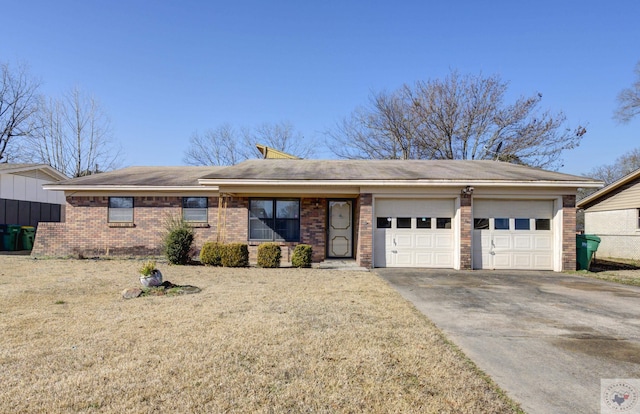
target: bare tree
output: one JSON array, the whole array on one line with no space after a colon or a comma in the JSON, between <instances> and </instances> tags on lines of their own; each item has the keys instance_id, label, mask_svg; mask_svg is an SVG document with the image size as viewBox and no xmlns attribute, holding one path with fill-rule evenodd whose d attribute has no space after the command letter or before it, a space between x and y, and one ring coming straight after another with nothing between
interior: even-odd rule
<instances>
[{"instance_id":1,"label":"bare tree","mask_svg":"<svg viewBox=\"0 0 640 414\"><path fill-rule=\"evenodd\" d=\"M611 183L640 168L640 146L619 157L611 164L606 164L594 168L586 175L604 181L606 186Z\"/></svg>"},{"instance_id":2,"label":"bare tree","mask_svg":"<svg viewBox=\"0 0 640 414\"><path fill-rule=\"evenodd\" d=\"M292 123L285 121L277 123L263 123L252 129L245 129L243 133L247 150L251 149L248 154L245 154L246 158L253 158L262 156L256 147L256 144L261 144L286 153L302 158L310 158L314 153L314 148L313 143L307 141L303 135L293 127Z\"/></svg>"},{"instance_id":3,"label":"bare tree","mask_svg":"<svg viewBox=\"0 0 640 414\"><path fill-rule=\"evenodd\" d=\"M187 165L205 166L209 165L216 166L224 166L231 165L246 159L241 147L243 144L235 130L228 124L224 124L214 129L207 129L204 133L194 132L190 138L190 146L186 151L183 160Z\"/></svg>"},{"instance_id":4,"label":"bare tree","mask_svg":"<svg viewBox=\"0 0 640 414\"><path fill-rule=\"evenodd\" d=\"M13 73L8 63L0 63L0 75L2 84L0 86L0 162L7 162L18 158L18 149L22 143L16 142L15 138L27 137L35 131L37 127L33 117L37 112L39 82L35 80L29 75L26 65L19 65Z\"/></svg>"},{"instance_id":5,"label":"bare tree","mask_svg":"<svg viewBox=\"0 0 640 414\"><path fill-rule=\"evenodd\" d=\"M338 157L347 158L411 159L457 159L498 160L540 167L553 168L558 166L560 154L564 150L576 147L586 132L585 128L579 127L572 131L565 127L565 116L561 113L555 114L537 109L543 95L520 98L511 104L504 104L507 84L497 76L464 76L455 71L443 80L433 80L407 85L391 93L384 92L372 95L368 106L358 109L340 123L335 130L328 133L330 147Z\"/></svg>"},{"instance_id":6,"label":"bare tree","mask_svg":"<svg viewBox=\"0 0 640 414\"><path fill-rule=\"evenodd\" d=\"M248 159L261 157L260 151L256 148L256 144L262 144L281 151L303 158L308 158L314 151L312 144L305 140L301 133L297 132L289 122L282 122L275 124L264 123L254 128L244 128L239 135L234 128L228 124L224 124L214 129L210 129L201 134L195 131L190 138L189 146L182 161L189 165L211 165L218 166L231 165Z\"/></svg>"},{"instance_id":7,"label":"bare tree","mask_svg":"<svg viewBox=\"0 0 640 414\"><path fill-rule=\"evenodd\" d=\"M640 169L640 146L619 157L611 164L606 164L598 166L594 168L584 175L603 181L607 185L639 169ZM578 194L578 199L581 199L597 191L597 189L589 188L584 189L579 189Z\"/></svg>"},{"instance_id":8,"label":"bare tree","mask_svg":"<svg viewBox=\"0 0 640 414\"><path fill-rule=\"evenodd\" d=\"M120 165L120 148L114 141L112 133L110 120L96 99L75 87L61 99L41 99L39 107L38 120L39 128L30 136L27 155L31 161L46 163L71 177L76 177L114 169Z\"/></svg>"},{"instance_id":9,"label":"bare tree","mask_svg":"<svg viewBox=\"0 0 640 414\"><path fill-rule=\"evenodd\" d=\"M640 114L640 62L637 62L635 69L636 79L631 87L623 89L619 94L617 99L619 106L614 115L614 118L623 123L627 123L632 119Z\"/></svg>"}]
</instances>

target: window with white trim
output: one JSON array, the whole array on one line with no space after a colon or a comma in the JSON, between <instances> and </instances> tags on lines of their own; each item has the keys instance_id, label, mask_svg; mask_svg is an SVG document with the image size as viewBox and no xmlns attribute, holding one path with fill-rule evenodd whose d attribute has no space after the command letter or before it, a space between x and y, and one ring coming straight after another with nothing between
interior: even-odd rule
<instances>
[{"instance_id":1,"label":"window with white trim","mask_svg":"<svg viewBox=\"0 0 640 414\"><path fill-rule=\"evenodd\" d=\"M108 223L132 223L134 215L134 197L109 197L108 208Z\"/></svg>"},{"instance_id":2,"label":"window with white trim","mask_svg":"<svg viewBox=\"0 0 640 414\"><path fill-rule=\"evenodd\" d=\"M188 222L203 223L208 222L208 197L183 197L182 202L182 211L183 219Z\"/></svg>"}]
</instances>

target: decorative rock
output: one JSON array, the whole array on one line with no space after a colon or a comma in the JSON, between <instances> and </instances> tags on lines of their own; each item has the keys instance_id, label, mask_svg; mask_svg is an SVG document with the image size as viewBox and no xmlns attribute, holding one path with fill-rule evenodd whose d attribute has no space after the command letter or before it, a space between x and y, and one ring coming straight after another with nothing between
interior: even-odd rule
<instances>
[{"instance_id":1,"label":"decorative rock","mask_svg":"<svg viewBox=\"0 0 640 414\"><path fill-rule=\"evenodd\" d=\"M143 293L143 290L139 288L127 288L129 289L125 289L122 293L122 297L125 299L137 298L138 297Z\"/></svg>"}]
</instances>

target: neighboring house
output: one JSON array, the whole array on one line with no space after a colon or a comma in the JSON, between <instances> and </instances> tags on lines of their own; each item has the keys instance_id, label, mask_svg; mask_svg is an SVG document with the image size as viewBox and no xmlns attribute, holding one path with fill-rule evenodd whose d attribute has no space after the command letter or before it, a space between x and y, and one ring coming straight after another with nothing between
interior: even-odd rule
<instances>
[{"instance_id":1,"label":"neighboring house","mask_svg":"<svg viewBox=\"0 0 640 414\"><path fill-rule=\"evenodd\" d=\"M9 224L31 226L37 226L41 222L59 222L63 220L66 201L63 193L42 190L41 186L69 179L66 176L49 166L42 164L5 164L0 164L0 224Z\"/></svg>"},{"instance_id":2,"label":"neighboring house","mask_svg":"<svg viewBox=\"0 0 640 414\"><path fill-rule=\"evenodd\" d=\"M431 267L461 269L541 269L558 271L575 268L575 202L577 187L601 187L601 181L496 161L337 160L263 159L246 161L229 167L133 167L46 185L45 189L64 192L67 200L66 222L40 225L36 238L33 255L136 255L157 254L166 215L181 216L194 225L198 250L206 241L248 242L254 263L258 244L273 241L283 245L283 260L288 261L295 244L304 243L312 245L314 262L337 258L352 258L363 267Z\"/></svg>"},{"instance_id":3,"label":"neighboring house","mask_svg":"<svg viewBox=\"0 0 640 414\"><path fill-rule=\"evenodd\" d=\"M608 257L634 259L640 259L640 169L633 172L579 201L578 207L584 210L585 222L585 233L594 234L600 237L601 241L596 254L600 257Z\"/></svg>"}]
</instances>

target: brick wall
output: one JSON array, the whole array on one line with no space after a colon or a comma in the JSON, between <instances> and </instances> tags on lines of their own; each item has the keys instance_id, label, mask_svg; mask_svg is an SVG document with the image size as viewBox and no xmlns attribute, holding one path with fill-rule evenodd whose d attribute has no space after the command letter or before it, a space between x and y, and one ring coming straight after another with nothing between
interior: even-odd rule
<instances>
[{"instance_id":1,"label":"brick wall","mask_svg":"<svg viewBox=\"0 0 640 414\"><path fill-rule=\"evenodd\" d=\"M67 200L66 211L66 219L64 223L44 223L38 228L32 254L36 256L81 256L85 257L119 255L136 256L161 254L162 249L161 245L166 219L171 215L179 217L182 213L182 197L134 197L134 224L108 223L108 197L99 196L85 197L69 196ZM217 197L210 197L208 214L209 226L194 228L196 249L199 249L206 240L215 240L216 229Z\"/></svg>"},{"instance_id":2,"label":"brick wall","mask_svg":"<svg viewBox=\"0 0 640 414\"><path fill-rule=\"evenodd\" d=\"M361 194L357 201L356 214L357 231L356 250L356 261L361 267L372 268L373 231L373 217L372 194Z\"/></svg>"},{"instance_id":3,"label":"brick wall","mask_svg":"<svg viewBox=\"0 0 640 414\"><path fill-rule=\"evenodd\" d=\"M461 217L460 224L460 268L464 270L470 270L472 267L472 211L471 194L461 194L460 205L460 213Z\"/></svg>"},{"instance_id":4,"label":"brick wall","mask_svg":"<svg viewBox=\"0 0 640 414\"><path fill-rule=\"evenodd\" d=\"M75 256L86 257L120 255L133 256L162 255L161 245L166 218L172 215L178 217L182 214L182 197L160 197L156 196L134 197L134 224L108 223L108 197L97 196L87 197L67 197L66 218L65 223L42 223L38 229L32 253L35 256L52 256L56 257ZM198 252L206 241L236 242L248 243L248 211L249 199L245 197L226 197L222 200L224 208L218 209L218 197L208 197L208 227L194 227L195 236L194 247ZM301 200L301 228L300 243L310 244L313 249L313 262L319 262L325 258L326 244L326 199L305 198ZM289 262L294 248L298 243L281 243L284 262ZM257 262L257 248L260 242L249 242L250 261Z\"/></svg>"},{"instance_id":5,"label":"brick wall","mask_svg":"<svg viewBox=\"0 0 640 414\"><path fill-rule=\"evenodd\" d=\"M563 244L562 262L563 266L562 270L576 270L576 264L576 199L575 195L567 195L563 197L563 221L562 225L563 229Z\"/></svg>"}]
</instances>

